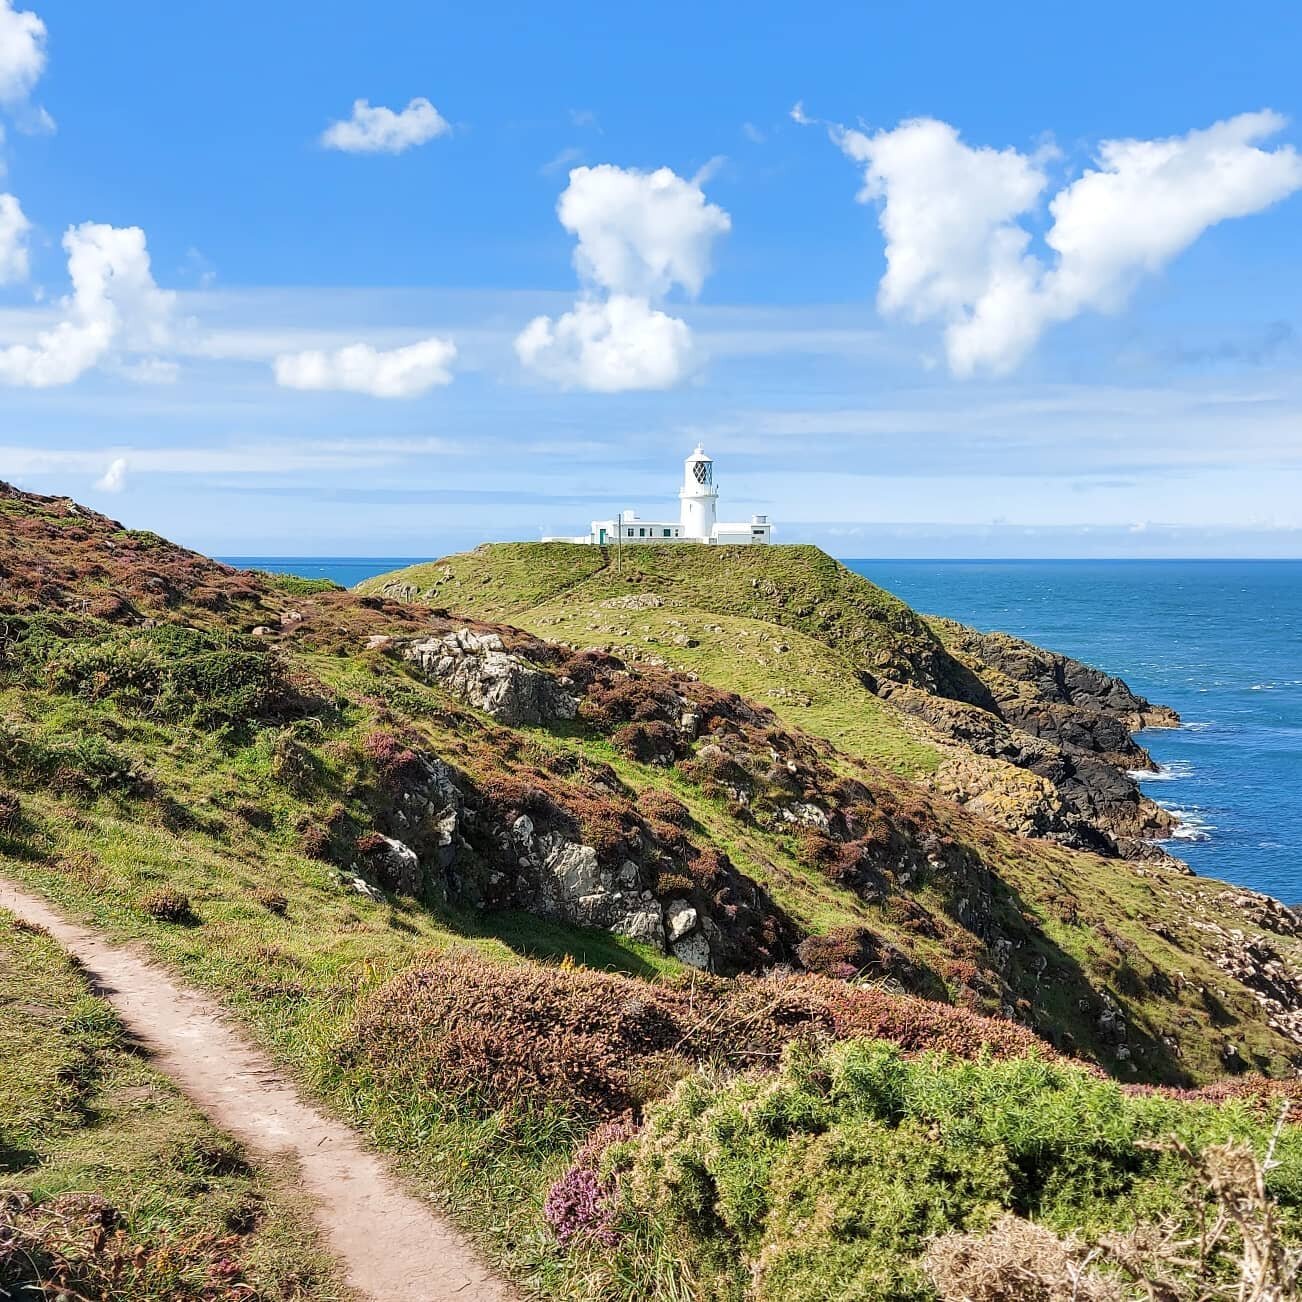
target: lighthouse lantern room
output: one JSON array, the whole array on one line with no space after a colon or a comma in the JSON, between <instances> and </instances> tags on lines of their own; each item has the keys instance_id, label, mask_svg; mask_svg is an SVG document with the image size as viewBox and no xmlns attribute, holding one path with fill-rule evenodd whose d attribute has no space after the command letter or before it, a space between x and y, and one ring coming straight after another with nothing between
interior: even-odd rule
<instances>
[{"instance_id":1,"label":"lighthouse lantern room","mask_svg":"<svg viewBox=\"0 0 1302 1302\"><path fill-rule=\"evenodd\" d=\"M717 519L718 485L714 477L714 462L699 444L685 460L682 483L679 489L680 517L675 521L642 519L633 511L624 511L612 519L592 521L588 536L549 536L542 540L601 545L622 543L701 543L713 545L752 545L769 543L772 527L767 515L753 515L749 523L720 523Z\"/></svg>"}]
</instances>

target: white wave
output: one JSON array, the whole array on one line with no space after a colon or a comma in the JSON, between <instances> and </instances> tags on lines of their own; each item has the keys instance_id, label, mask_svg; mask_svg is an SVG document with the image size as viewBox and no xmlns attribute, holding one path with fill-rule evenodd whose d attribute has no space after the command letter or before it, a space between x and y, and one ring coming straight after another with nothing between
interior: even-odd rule
<instances>
[{"instance_id":1,"label":"white wave","mask_svg":"<svg viewBox=\"0 0 1302 1302\"><path fill-rule=\"evenodd\" d=\"M1158 770L1129 770L1126 775L1141 783L1175 781L1191 777L1195 770L1189 761L1177 760L1165 765L1159 765Z\"/></svg>"},{"instance_id":2,"label":"white wave","mask_svg":"<svg viewBox=\"0 0 1302 1302\"><path fill-rule=\"evenodd\" d=\"M1196 722L1185 722L1181 724L1181 730L1192 732L1199 733L1209 730L1215 726L1212 721L1198 721Z\"/></svg>"},{"instance_id":3,"label":"white wave","mask_svg":"<svg viewBox=\"0 0 1302 1302\"><path fill-rule=\"evenodd\" d=\"M1211 840L1216 827L1200 815L1197 811L1166 807L1179 821L1176 827L1172 829L1169 839L1193 842L1203 842Z\"/></svg>"}]
</instances>

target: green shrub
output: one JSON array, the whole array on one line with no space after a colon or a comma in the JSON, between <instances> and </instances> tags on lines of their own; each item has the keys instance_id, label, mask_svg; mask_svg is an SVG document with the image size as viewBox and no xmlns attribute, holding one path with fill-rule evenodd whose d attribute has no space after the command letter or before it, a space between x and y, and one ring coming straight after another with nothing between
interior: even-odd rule
<instances>
[{"instance_id":1,"label":"green shrub","mask_svg":"<svg viewBox=\"0 0 1302 1302\"><path fill-rule=\"evenodd\" d=\"M1193 1103L1157 1095L1137 1096L1083 1068L1034 1056L960 1062L934 1053L910 1060L884 1041L849 1041L822 1052L792 1045L778 1074L742 1076L726 1083L699 1073L683 1081L669 1100L651 1109L640 1137L611 1151L630 1214L650 1221L708 1282L707 1295L740 1298L745 1280L757 1302L812 1302L816 1299L924 1299L936 1296L920 1260L929 1241L940 1233L985 1230L1008 1211L1062 1233L1074 1231L1090 1239L1138 1224L1165 1222L1196 1233L1204 1207L1190 1200L1187 1163L1165 1141L1175 1137L1195 1152L1237 1138L1264 1152L1272 1129L1269 1117L1240 1103ZM1283 1130L1266 1183L1287 1234L1302 1233L1302 1126ZM1226 1278L1235 1277L1233 1253L1208 1268Z\"/></svg>"},{"instance_id":2,"label":"green shrub","mask_svg":"<svg viewBox=\"0 0 1302 1302\"><path fill-rule=\"evenodd\" d=\"M249 572L258 575L267 587L291 595L309 595L323 592L344 591L342 586L327 578L307 578L296 575L254 570Z\"/></svg>"},{"instance_id":3,"label":"green shrub","mask_svg":"<svg viewBox=\"0 0 1302 1302\"><path fill-rule=\"evenodd\" d=\"M28 786L47 784L57 791L77 795L98 795L116 791L138 794L147 792L150 784L133 759L119 751L98 733L82 733L72 737L45 734L0 720L0 772L17 784Z\"/></svg>"},{"instance_id":4,"label":"green shrub","mask_svg":"<svg viewBox=\"0 0 1302 1302\"><path fill-rule=\"evenodd\" d=\"M301 704L286 676L284 666L274 651L247 648L237 637L174 625L162 625L151 628L109 632L89 640L40 641L33 644L33 657L40 648L47 654L41 672L53 689L94 699L113 699L130 708L202 727L244 724L252 720L296 711Z\"/></svg>"}]
</instances>

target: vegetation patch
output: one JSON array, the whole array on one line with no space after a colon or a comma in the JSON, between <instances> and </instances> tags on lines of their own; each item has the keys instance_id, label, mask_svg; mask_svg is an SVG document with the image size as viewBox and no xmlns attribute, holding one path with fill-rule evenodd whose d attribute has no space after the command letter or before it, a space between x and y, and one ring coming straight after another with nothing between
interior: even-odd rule
<instances>
[{"instance_id":1,"label":"vegetation patch","mask_svg":"<svg viewBox=\"0 0 1302 1302\"><path fill-rule=\"evenodd\" d=\"M1237 1287L1244 1256L1243 1234L1230 1227L1213 1243L1204 1234L1219 1212L1213 1181L1191 1179L1191 1156L1225 1151L1226 1144L1270 1160L1264 1178L1276 1239L1294 1241L1302 1227L1302 1131L1233 1105L1190 1105L1159 1097L1137 1098L1082 1068L1033 1056L959 1062L934 1052L909 1060L894 1044L856 1040L819 1052L800 1044L788 1049L781 1072L722 1080L696 1074L683 1080L667 1102L652 1108L637 1138L613 1145L596 1169L620 1188L628 1231L642 1218L681 1250L710 1297L800 1302L828 1299L931 1299L940 1295L922 1260L930 1243L944 1234L984 1234L1007 1214L1091 1242L1144 1225L1176 1242L1206 1243L1206 1253L1186 1252L1176 1291L1152 1296L1202 1298L1224 1285Z\"/></svg>"},{"instance_id":2,"label":"vegetation patch","mask_svg":"<svg viewBox=\"0 0 1302 1302\"><path fill-rule=\"evenodd\" d=\"M775 1062L788 1042L886 1034L909 1053L940 1047L963 1055L1024 1053L1036 1039L1021 1027L916 998L812 976L710 979L648 984L617 975L535 965L503 972L500 967L466 951L398 976L363 1004L346 1046L349 1060L364 1059L390 1090L429 1089L467 1101L483 1111L555 1108L581 1118L610 1118L662 1095L671 1083L703 1063L740 1068Z\"/></svg>"}]
</instances>

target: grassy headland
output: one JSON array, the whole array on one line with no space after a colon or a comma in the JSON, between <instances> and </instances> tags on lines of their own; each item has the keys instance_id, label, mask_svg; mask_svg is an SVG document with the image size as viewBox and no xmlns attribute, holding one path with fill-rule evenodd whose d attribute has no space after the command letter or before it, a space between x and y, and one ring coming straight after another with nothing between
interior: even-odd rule
<instances>
[{"instance_id":1,"label":"grassy headland","mask_svg":"<svg viewBox=\"0 0 1302 1302\"><path fill-rule=\"evenodd\" d=\"M1271 1009L1298 951L1290 914L1165 861L1125 860L1011 832L928 785L960 747L896 704L890 685L988 715L990 687L915 614L812 549L626 549L621 576L598 548L496 547L374 583L361 595L233 571L58 500L7 492L0 564L7 606L0 649L0 780L8 790L0 834L3 871L116 936L134 939L224 1002L310 1089L375 1139L485 1243L495 1260L543 1297L733 1296L772 1239L805 1231L733 1220L656 1157L670 1128L684 1126L682 1143L738 1168L762 1192L780 1149L782 1192L822 1208L844 1124L867 1108L861 1092L816 1094L880 1039L913 1056L934 1048L1007 1089L983 1056L1083 1060L1052 1090L1054 1162L1104 1164L1119 1225L1137 1223L1178 1196L1148 1199L1142 1128L1107 1138L1102 1157L1087 1127L1101 1068L1126 1081L1194 1087L1229 1076L1290 1075L1300 1056L1292 1022ZM1260 1150L1276 1086L1239 1086L1248 1103L1162 1102L1202 1145L1232 1134ZM803 1092L768 1138L713 1123L689 1135L702 1089L724 1100L779 1086L783 1061ZM887 1256L916 1263L926 1235L885 1245L880 1223L845 1223L836 1270ZM1000 1211L1035 1213L1014 1182L951 1215L938 1203L925 1225L982 1232ZM597 1236L561 1229L575 1189L620 1212ZM1270 1188L1285 1209L1298 1203L1294 1132ZM1054 1202L1054 1230L1093 1232L1090 1208L1064 1195ZM662 664L576 648L637 646ZM617 1147L593 1129L628 1112ZM584 625L628 627L627 639ZM1010 1141L1003 1170L1023 1162Z\"/></svg>"}]
</instances>

